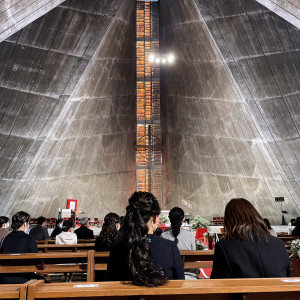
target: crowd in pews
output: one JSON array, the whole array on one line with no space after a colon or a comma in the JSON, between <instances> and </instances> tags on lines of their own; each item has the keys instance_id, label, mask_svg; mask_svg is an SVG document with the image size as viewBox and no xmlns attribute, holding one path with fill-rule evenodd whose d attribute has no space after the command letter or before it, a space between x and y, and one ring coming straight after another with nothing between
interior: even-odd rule
<instances>
[{"instance_id":1,"label":"crowd in pews","mask_svg":"<svg viewBox=\"0 0 300 300\"><path fill-rule=\"evenodd\" d=\"M118 281L132 281L134 285L151 287L163 285L172 279L198 278L199 270L185 270L182 261L179 250L196 250L195 237L193 233L184 230L180 227L184 221L184 212L181 208L175 207L169 213L171 227L162 234L158 230L160 207L158 202L153 194L146 192L134 192L128 201L128 205L123 220L115 213L109 213L105 218L100 234L96 239L94 249L98 251L110 251L106 272L102 271L95 277L99 280ZM276 277L291 277L291 267L287 251L282 241L270 234L270 228L251 203L245 199L237 198L230 201L225 208L224 223L225 233L224 238L216 243L211 278L253 278ZM45 226L45 217L40 217L37 221L37 226L27 234L30 217L28 213L20 211L12 217L11 232L7 230L10 220L6 217L0 217L0 253L38 253L36 240L44 240L49 238L48 232ZM81 227L73 232L73 225L71 221L57 220L56 225L51 235L55 240L57 244L76 244L79 238L90 239L94 238L93 231L88 228L88 218L80 219ZM14 274L8 278L2 275L0 283L21 283L36 277L36 274L26 275Z\"/></svg>"}]
</instances>

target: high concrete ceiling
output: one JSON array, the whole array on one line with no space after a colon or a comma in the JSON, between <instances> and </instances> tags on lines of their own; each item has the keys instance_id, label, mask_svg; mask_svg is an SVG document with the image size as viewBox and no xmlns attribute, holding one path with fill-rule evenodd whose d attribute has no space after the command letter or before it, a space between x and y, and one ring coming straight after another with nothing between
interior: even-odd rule
<instances>
[{"instance_id":1,"label":"high concrete ceiling","mask_svg":"<svg viewBox=\"0 0 300 300\"><path fill-rule=\"evenodd\" d=\"M256 2L247 0L186 0L180 1L162 0L161 5L161 42L162 52L173 51L176 55L176 63L171 67L164 67L162 71L162 95L164 135L167 150L165 156L167 207L182 205L182 200L187 201L193 208L185 208L192 213L196 211L202 215L223 214L225 205L231 197L244 197L252 201L262 214L278 224L281 220L280 207L275 205L274 196L284 196L286 200L284 207L293 216L298 215L300 210L299 176L300 168L299 160L300 146L299 131L300 127L299 74L299 30Z\"/></svg>"},{"instance_id":2,"label":"high concrete ceiling","mask_svg":"<svg viewBox=\"0 0 300 300\"><path fill-rule=\"evenodd\" d=\"M288 218L300 213L300 61L300 30L255 0L161 0L161 51L166 52L173 51L177 60L173 66L162 69L162 122L164 137L164 186L168 209L175 205L183 206L182 199L193 206L190 212L208 217L214 214L223 214L225 203L232 197L244 197L252 201L263 215L277 223L281 222L280 207L274 203L274 196L284 196L287 200L283 207L290 212ZM58 207L65 207L66 198L78 199L79 212L85 211L88 216L101 218L111 210L123 215L128 196L135 188L135 44L135 0L68 0L28 25L7 38L0 45L0 214L11 215L19 209L28 210L34 217L43 214L49 217L57 216ZM24 20L34 13L29 9L10 11L11 16L24 14ZM0 1L1 13L5 4L21 5L23 1ZM52 6L56 1L48 1Z\"/></svg>"},{"instance_id":3,"label":"high concrete ceiling","mask_svg":"<svg viewBox=\"0 0 300 300\"><path fill-rule=\"evenodd\" d=\"M15 33L45 14L63 2L65 1L63 0L8 0L0 0L0 42L4 40Z\"/></svg>"},{"instance_id":4,"label":"high concrete ceiling","mask_svg":"<svg viewBox=\"0 0 300 300\"><path fill-rule=\"evenodd\" d=\"M0 120L1 212L10 215L20 209L30 210L33 216L40 215L57 216L58 208L65 207L66 198L78 199L79 211L86 211L89 215L102 217L112 209L118 212L124 207L128 196L134 189L135 170L134 159L135 113L135 2L128 0L89 0L66 1L59 6L0 44L0 97L1 115Z\"/></svg>"},{"instance_id":5,"label":"high concrete ceiling","mask_svg":"<svg viewBox=\"0 0 300 300\"><path fill-rule=\"evenodd\" d=\"M300 28L300 1L298 0L255 0L284 19L292 24L298 28Z\"/></svg>"}]
</instances>

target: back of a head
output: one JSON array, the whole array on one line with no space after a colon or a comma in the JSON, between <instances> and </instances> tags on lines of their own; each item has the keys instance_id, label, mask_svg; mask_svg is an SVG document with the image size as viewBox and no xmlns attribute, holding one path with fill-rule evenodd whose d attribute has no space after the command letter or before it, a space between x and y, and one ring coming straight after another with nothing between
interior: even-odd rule
<instances>
[{"instance_id":1,"label":"back of a head","mask_svg":"<svg viewBox=\"0 0 300 300\"><path fill-rule=\"evenodd\" d=\"M112 243L113 243L117 240L118 236L118 231L116 226L119 222L120 224L120 216L115 213L108 213L105 217L101 232L100 231L99 238L101 238L102 242L106 247L110 247Z\"/></svg>"},{"instance_id":2,"label":"back of a head","mask_svg":"<svg viewBox=\"0 0 300 300\"><path fill-rule=\"evenodd\" d=\"M13 215L12 219L12 223L11 228L15 231L19 229L23 224L27 223L29 224L30 219L30 215L27 213L23 211L20 211Z\"/></svg>"},{"instance_id":3,"label":"back of a head","mask_svg":"<svg viewBox=\"0 0 300 300\"><path fill-rule=\"evenodd\" d=\"M5 216L0 216L0 228L5 224L9 222L9 218Z\"/></svg>"},{"instance_id":4,"label":"back of a head","mask_svg":"<svg viewBox=\"0 0 300 300\"><path fill-rule=\"evenodd\" d=\"M80 219L80 223L82 226L86 226L88 223L88 218L87 217L83 217Z\"/></svg>"},{"instance_id":5,"label":"back of a head","mask_svg":"<svg viewBox=\"0 0 300 300\"><path fill-rule=\"evenodd\" d=\"M68 220L66 221L64 221L63 224L62 231L66 232L70 231L68 230L73 227L73 222Z\"/></svg>"},{"instance_id":6,"label":"back of a head","mask_svg":"<svg viewBox=\"0 0 300 300\"><path fill-rule=\"evenodd\" d=\"M263 237L267 240L269 236L269 233L266 225L264 221L260 215L254 207L248 200L241 198L230 199L230 202L226 205L224 218L225 238L226 239L251 240Z\"/></svg>"},{"instance_id":7,"label":"back of a head","mask_svg":"<svg viewBox=\"0 0 300 300\"><path fill-rule=\"evenodd\" d=\"M37 224L40 225L42 225L45 221L46 223L46 218L42 216L40 216L37 220Z\"/></svg>"},{"instance_id":8,"label":"back of a head","mask_svg":"<svg viewBox=\"0 0 300 300\"><path fill-rule=\"evenodd\" d=\"M300 227L300 217L297 217L295 221L295 226Z\"/></svg>"},{"instance_id":9,"label":"back of a head","mask_svg":"<svg viewBox=\"0 0 300 300\"><path fill-rule=\"evenodd\" d=\"M63 219L57 219L56 222L56 226L60 226L58 225L63 222Z\"/></svg>"},{"instance_id":10,"label":"back of a head","mask_svg":"<svg viewBox=\"0 0 300 300\"><path fill-rule=\"evenodd\" d=\"M177 236L179 235L182 222L184 218L184 212L181 208L177 207L175 207L171 209L169 213L169 217L171 225L173 235L175 238L175 243L178 244L178 240Z\"/></svg>"},{"instance_id":11,"label":"back of a head","mask_svg":"<svg viewBox=\"0 0 300 300\"><path fill-rule=\"evenodd\" d=\"M127 212L124 218L124 233L123 237L128 249L128 259L129 267L132 278L133 284L141 286L145 286L152 287L166 284L168 281L162 270L158 270L152 261L150 257L148 238L148 229L147 222L154 216L158 216L160 212L160 208L157 200L153 194L146 192L134 192L128 200L129 204L126 209Z\"/></svg>"}]
</instances>

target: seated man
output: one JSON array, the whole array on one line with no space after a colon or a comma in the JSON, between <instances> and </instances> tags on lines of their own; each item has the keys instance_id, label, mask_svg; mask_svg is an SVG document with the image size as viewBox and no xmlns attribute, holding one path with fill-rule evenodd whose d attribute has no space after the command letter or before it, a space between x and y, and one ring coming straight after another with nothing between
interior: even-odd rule
<instances>
[{"instance_id":1,"label":"seated man","mask_svg":"<svg viewBox=\"0 0 300 300\"><path fill-rule=\"evenodd\" d=\"M38 241L44 240L48 240L49 238L49 236L47 228L45 228L46 222L46 218L45 218L42 216L40 216L37 220L37 226L30 230L29 235L33 237Z\"/></svg>"},{"instance_id":2,"label":"seated man","mask_svg":"<svg viewBox=\"0 0 300 300\"><path fill-rule=\"evenodd\" d=\"M81 227L75 230L74 232L77 236L78 239L93 239L94 237L93 230L87 228L88 224L88 218L86 217L84 217L80 219L80 221Z\"/></svg>"}]
</instances>

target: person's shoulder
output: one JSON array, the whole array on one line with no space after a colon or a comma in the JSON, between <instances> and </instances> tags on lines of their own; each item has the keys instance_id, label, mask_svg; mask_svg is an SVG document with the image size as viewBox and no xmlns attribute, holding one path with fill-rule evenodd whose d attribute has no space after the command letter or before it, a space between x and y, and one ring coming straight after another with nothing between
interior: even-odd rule
<instances>
[{"instance_id":1,"label":"person's shoulder","mask_svg":"<svg viewBox=\"0 0 300 300\"><path fill-rule=\"evenodd\" d=\"M183 229L181 229L180 234L181 234L185 236L193 237L194 238L195 237L194 233L193 233L190 231Z\"/></svg>"},{"instance_id":2,"label":"person's shoulder","mask_svg":"<svg viewBox=\"0 0 300 300\"><path fill-rule=\"evenodd\" d=\"M174 243L176 246L175 242L172 241L164 238L164 237L159 236L152 234L154 235L149 235L149 242L151 242L157 244L161 244L167 246L172 246Z\"/></svg>"},{"instance_id":3,"label":"person's shoulder","mask_svg":"<svg viewBox=\"0 0 300 300\"><path fill-rule=\"evenodd\" d=\"M119 239L121 240L118 240L114 243L111 245L110 250L111 253L114 252L122 251L126 249L125 243L123 239Z\"/></svg>"}]
</instances>

